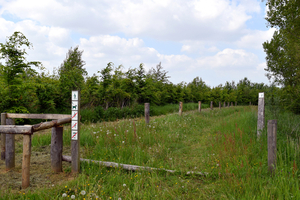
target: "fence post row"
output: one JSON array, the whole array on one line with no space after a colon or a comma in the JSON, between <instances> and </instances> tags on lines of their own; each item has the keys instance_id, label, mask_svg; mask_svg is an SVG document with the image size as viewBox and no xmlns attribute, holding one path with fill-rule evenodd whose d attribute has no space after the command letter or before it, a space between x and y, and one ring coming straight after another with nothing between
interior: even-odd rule
<instances>
[{"instance_id":1,"label":"fence post row","mask_svg":"<svg viewBox=\"0 0 300 200\"><path fill-rule=\"evenodd\" d=\"M203 102L199 101L198 102L198 111L201 112L201 103Z\"/></svg>"},{"instance_id":2,"label":"fence post row","mask_svg":"<svg viewBox=\"0 0 300 200\"><path fill-rule=\"evenodd\" d=\"M145 120L146 124L149 124L150 118L150 104L149 103L145 103L144 105L145 113Z\"/></svg>"},{"instance_id":3,"label":"fence post row","mask_svg":"<svg viewBox=\"0 0 300 200\"><path fill-rule=\"evenodd\" d=\"M76 90L77 91L72 91L72 102L71 109L72 113L71 132L71 153L72 161L71 163L72 173L78 173L80 169L80 157L79 153L80 153L79 149L80 143L80 99L80 91Z\"/></svg>"},{"instance_id":4,"label":"fence post row","mask_svg":"<svg viewBox=\"0 0 300 200\"><path fill-rule=\"evenodd\" d=\"M269 120L268 123L267 127L268 137L268 168L271 173L273 173L276 167L276 150L277 126L277 120Z\"/></svg>"},{"instance_id":5,"label":"fence post row","mask_svg":"<svg viewBox=\"0 0 300 200\"><path fill-rule=\"evenodd\" d=\"M263 93L259 93L258 102L258 111L257 128L257 134L258 138L260 136L262 131L264 127L265 116L264 99L264 93L262 92Z\"/></svg>"}]
</instances>

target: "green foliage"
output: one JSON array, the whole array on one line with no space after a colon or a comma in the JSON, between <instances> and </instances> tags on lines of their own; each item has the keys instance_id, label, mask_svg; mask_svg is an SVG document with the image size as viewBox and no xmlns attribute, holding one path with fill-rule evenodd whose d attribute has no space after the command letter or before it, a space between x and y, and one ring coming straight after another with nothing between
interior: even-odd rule
<instances>
[{"instance_id":1,"label":"green foliage","mask_svg":"<svg viewBox=\"0 0 300 200\"><path fill-rule=\"evenodd\" d=\"M285 99L281 102L285 102L284 106L297 113L300 112L299 96L300 74L300 65L299 67L300 59L300 20L299 16L300 12L300 5L298 0L268 0L266 4L268 8L267 17L268 26L276 28L272 39L263 43L263 47L266 54L267 67L265 70L268 72L267 77L275 83L283 86L283 91L289 95L282 97Z\"/></svg>"},{"instance_id":2,"label":"green foliage","mask_svg":"<svg viewBox=\"0 0 300 200\"><path fill-rule=\"evenodd\" d=\"M59 103L57 102L56 104L59 109L65 109L66 107L70 107L71 95L70 95L72 90L82 90L84 86L84 78L87 74L87 72L85 68L82 67L86 64L85 63L82 59L82 57L83 51L80 51L78 46L77 45L74 49L70 48L66 56L66 58L63 62L58 70L59 80L59 86L61 94L61 96L59 100L58 98Z\"/></svg>"}]
</instances>

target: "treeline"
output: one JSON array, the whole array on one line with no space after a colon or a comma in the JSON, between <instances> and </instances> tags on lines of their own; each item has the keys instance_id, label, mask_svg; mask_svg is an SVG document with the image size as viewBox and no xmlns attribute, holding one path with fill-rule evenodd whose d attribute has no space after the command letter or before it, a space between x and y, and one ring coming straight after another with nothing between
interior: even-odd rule
<instances>
[{"instance_id":1,"label":"treeline","mask_svg":"<svg viewBox=\"0 0 300 200\"><path fill-rule=\"evenodd\" d=\"M223 85L212 87L208 86L201 78L197 77L192 80L188 83L182 82L178 84L173 84L169 80L168 72L163 69L160 63L146 72L144 65L140 64L137 68L132 68L125 71L122 65L115 67L112 61L92 76L88 76L86 69L84 67L85 63L82 59L83 51L80 51L78 47L72 48L67 52L66 58L58 68L54 74L48 74L44 72L38 73L33 67L37 67L43 72L42 64L39 62L29 62L25 60L26 50L21 48L33 46L21 32L16 32L9 37L5 44L0 43L0 54L5 63L0 65L0 108L1 112L23 113L70 113L71 90L81 90L81 108L97 108L99 110L106 110L112 107L117 108L133 108L138 105L148 102L152 105L157 105L176 104L181 101L186 103L202 101L204 103L208 103L212 100L217 106L219 101L224 102L237 102L239 105L252 103L257 105L258 93L270 90L270 87L262 83L254 83L246 78L242 79L237 83L233 82L227 82Z\"/></svg>"}]
</instances>

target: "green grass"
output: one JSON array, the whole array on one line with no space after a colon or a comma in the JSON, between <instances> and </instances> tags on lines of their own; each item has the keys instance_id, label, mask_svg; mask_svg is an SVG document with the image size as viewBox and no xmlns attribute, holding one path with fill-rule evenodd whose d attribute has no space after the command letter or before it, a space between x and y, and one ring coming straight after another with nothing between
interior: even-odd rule
<instances>
[{"instance_id":1,"label":"green grass","mask_svg":"<svg viewBox=\"0 0 300 200\"><path fill-rule=\"evenodd\" d=\"M108 199L241 199L300 199L299 184L299 143L297 135L299 131L299 117L287 112L277 113L278 124L277 141L277 165L274 176L268 172L267 149L267 133L264 129L259 141L256 136L257 116L257 106L243 106L222 109L206 110L200 113L196 111L184 112L182 118L176 114L168 114L162 117L152 117L149 125L146 125L143 118L121 120L116 122L86 123L81 126L80 141L82 152L82 157L89 159L177 170L177 173L173 174L162 171L148 171L129 172L119 168L110 168L81 162L81 172L74 180L66 182L62 185L56 185L51 188L30 189L22 190L21 194L11 193L7 191L0 191L4 199L58 199L70 199L71 195L75 195L77 199L89 198ZM47 134L33 137L32 145L36 147L50 144L50 138ZM70 130L66 127L64 133L64 148L70 147ZM266 109L266 121L274 117L272 112ZM206 175L186 174L189 171L201 172ZM64 169L67 174L70 170L70 166ZM64 193L68 194L66 198L61 197ZM85 191L85 196L79 193Z\"/></svg>"}]
</instances>

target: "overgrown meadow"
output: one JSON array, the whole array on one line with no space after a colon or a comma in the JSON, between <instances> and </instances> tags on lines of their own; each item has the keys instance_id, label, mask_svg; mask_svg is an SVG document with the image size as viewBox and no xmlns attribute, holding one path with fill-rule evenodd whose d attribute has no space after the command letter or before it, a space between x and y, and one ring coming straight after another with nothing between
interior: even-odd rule
<instances>
[{"instance_id":1,"label":"overgrown meadow","mask_svg":"<svg viewBox=\"0 0 300 200\"><path fill-rule=\"evenodd\" d=\"M212 110L206 109L200 113L196 110L183 113L181 117L176 113L151 118L149 126L145 124L144 118L125 119L112 122L90 123L85 123L81 126L80 145L82 158L151 167L155 168L177 170L174 174L163 170L141 171L132 172L119 168L103 167L92 162L90 163L81 162L81 173L75 176L74 180L66 180L58 184L37 188L30 188L13 193L11 189L0 192L3 199L142 199L300 199L298 172L299 160L299 143L297 135L299 131L299 117L286 112L273 113L266 109L266 120L278 118L277 147L277 167L273 175L268 172L267 147L266 129L259 140L256 136L257 114L257 106L239 106ZM33 149L50 144L51 135L48 133L35 136L32 141ZM64 149L68 149L70 145L70 129L66 125L64 133ZM71 171L70 164L66 163L62 174L62 178Z\"/></svg>"}]
</instances>

